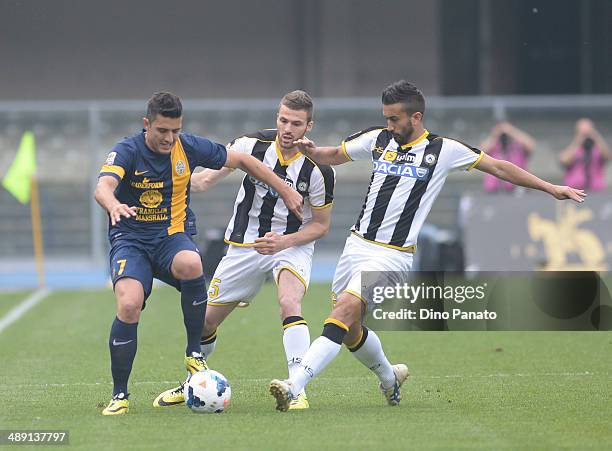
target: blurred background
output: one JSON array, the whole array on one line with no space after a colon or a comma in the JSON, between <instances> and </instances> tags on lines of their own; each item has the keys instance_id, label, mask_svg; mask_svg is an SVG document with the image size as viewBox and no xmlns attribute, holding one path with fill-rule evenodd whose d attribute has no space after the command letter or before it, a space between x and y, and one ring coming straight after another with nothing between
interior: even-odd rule
<instances>
[{"instance_id":1,"label":"blurred background","mask_svg":"<svg viewBox=\"0 0 612 451\"><path fill-rule=\"evenodd\" d=\"M149 1L4 0L0 17L0 178L9 170L25 131L35 133L46 283L53 288L95 287L107 284L106 215L92 199L97 173L114 142L141 129L147 99L154 91L169 90L184 98L184 130L225 143L246 132L274 127L279 97L294 89L305 89L315 98L315 126L310 137L321 145L336 145L349 134L374 125L383 125L379 95L386 85L403 78L416 83L427 99L425 125L431 132L479 146L498 158L506 158L555 183L569 182L589 190L588 202L579 206L558 202L543 193L518 190L486 180L479 171L454 174L447 181L419 241L417 268L459 270L609 269L612 264L612 200L609 146L612 141L612 1L608 0L397 0L273 1ZM4 188L0 192L0 290L37 286L29 203L23 206ZM359 213L372 169L366 162L339 166L331 232L317 244L313 280L330 281L349 229ZM220 238L231 214L241 175L235 174L208 192L192 196L192 208L198 216L199 240L209 262L217 261Z\"/></svg>"}]
</instances>

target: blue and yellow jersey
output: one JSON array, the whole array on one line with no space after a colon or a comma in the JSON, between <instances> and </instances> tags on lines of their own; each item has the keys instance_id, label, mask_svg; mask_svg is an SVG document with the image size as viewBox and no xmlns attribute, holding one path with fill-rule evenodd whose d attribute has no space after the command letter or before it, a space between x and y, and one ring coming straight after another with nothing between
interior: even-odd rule
<instances>
[{"instance_id":1,"label":"blue and yellow jersey","mask_svg":"<svg viewBox=\"0 0 612 451\"><path fill-rule=\"evenodd\" d=\"M162 154L151 151L146 145L144 131L121 141L114 146L98 176L113 176L120 182L114 194L120 202L137 208L137 216L133 218L123 218L114 226L109 225L109 239L124 236L141 240L161 236L167 236L179 232L196 233L195 216L189 208L190 190L190 177L197 166L215 169L220 169L226 163L227 153L225 146L201 137L184 133L180 134L169 154Z\"/></svg>"}]
</instances>

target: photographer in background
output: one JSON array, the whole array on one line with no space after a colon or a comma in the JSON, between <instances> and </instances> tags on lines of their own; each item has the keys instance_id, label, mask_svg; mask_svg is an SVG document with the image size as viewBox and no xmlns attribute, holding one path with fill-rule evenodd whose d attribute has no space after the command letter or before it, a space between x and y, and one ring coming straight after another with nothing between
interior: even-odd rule
<instances>
[{"instance_id":1,"label":"photographer in background","mask_svg":"<svg viewBox=\"0 0 612 451\"><path fill-rule=\"evenodd\" d=\"M590 119L584 118L580 118L576 123L575 135L571 143L566 149L562 151L559 158L561 163L565 168L564 183L571 184L571 186L593 192L604 190L606 188L605 173L605 165L611 156L609 147L601 135L595 128L593 123Z\"/></svg>"},{"instance_id":2,"label":"photographer in background","mask_svg":"<svg viewBox=\"0 0 612 451\"><path fill-rule=\"evenodd\" d=\"M492 130L488 137L481 145L481 149L489 155L497 159L508 161L523 169L527 169L527 160L532 153L535 147L535 139L527 133L517 128L507 121L500 121ZM498 192L509 192L513 191L517 188L514 184L500 179L490 174L485 174L483 181L485 191L489 193Z\"/></svg>"}]
</instances>

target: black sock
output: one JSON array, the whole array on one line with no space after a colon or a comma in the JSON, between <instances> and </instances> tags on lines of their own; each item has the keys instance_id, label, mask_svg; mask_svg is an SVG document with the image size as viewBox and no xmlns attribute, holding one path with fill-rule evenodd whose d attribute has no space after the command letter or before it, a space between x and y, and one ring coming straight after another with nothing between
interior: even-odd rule
<instances>
[{"instance_id":1,"label":"black sock","mask_svg":"<svg viewBox=\"0 0 612 451\"><path fill-rule=\"evenodd\" d=\"M344 339L348 331L348 327L345 329L346 326L343 323L341 327L337 321L329 321L329 318L325 321L322 336L326 338L339 345L342 345Z\"/></svg>"},{"instance_id":2,"label":"black sock","mask_svg":"<svg viewBox=\"0 0 612 451\"><path fill-rule=\"evenodd\" d=\"M181 281L181 303L187 336L187 342L186 355L191 356L192 352L200 353L200 341L202 333L206 308L207 292L204 276L201 276L195 279Z\"/></svg>"},{"instance_id":3,"label":"black sock","mask_svg":"<svg viewBox=\"0 0 612 451\"><path fill-rule=\"evenodd\" d=\"M122 393L127 397L128 393L127 386L137 348L137 329L138 323L127 324L116 317L113 322L111 329L109 340L109 346L111 358L111 369L114 387L113 390L113 396Z\"/></svg>"}]
</instances>

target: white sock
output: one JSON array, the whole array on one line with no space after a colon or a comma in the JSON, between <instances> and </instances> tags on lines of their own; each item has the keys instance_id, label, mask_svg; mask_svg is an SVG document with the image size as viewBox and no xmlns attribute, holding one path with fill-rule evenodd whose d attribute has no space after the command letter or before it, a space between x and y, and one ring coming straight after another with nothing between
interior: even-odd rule
<instances>
[{"instance_id":1,"label":"white sock","mask_svg":"<svg viewBox=\"0 0 612 451\"><path fill-rule=\"evenodd\" d=\"M214 350L216 346L217 340L217 330L213 334L205 338L200 341L200 346L201 352L204 358L207 360Z\"/></svg>"},{"instance_id":2,"label":"white sock","mask_svg":"<svg viewBox=\"0 0 612 451\"><path fill-rule=\"evenodd\" d=\"M285 328L283 335L283 343L287 360L289 378L293 377L296 372L300 369L300 364L304 355L309 348L310 342L310 337L309 330L306 324L299 324Z\"/></svg>"},{"instance_id":3,"label":"white sock","mask_svg":"<svg viewBox=\"0 0 612 451\"><path fill-rule=\"evenodd\" d=\"M395 375L391 365L384 353L380 339L373 331L368 329L366 338L362 345L355 351L350 352L364 365L376 374L384 388L390 388L395 382Z\"/></svg>"},{"instance_id":4,"label":"white sock","mask_svg":"<svg viewBox=\"0 0 612 451\"><path fill-rule=\"evenodd\" d=\"M293 385L293 393L300 393L308 382L324 369L337 355L341 349L341 345L336 343L324 336L321 336L312 342L310 347L303 357L301 365L290 379Z\"/></svg>"}]
</instances>

